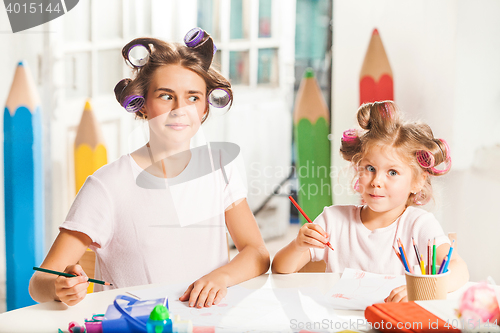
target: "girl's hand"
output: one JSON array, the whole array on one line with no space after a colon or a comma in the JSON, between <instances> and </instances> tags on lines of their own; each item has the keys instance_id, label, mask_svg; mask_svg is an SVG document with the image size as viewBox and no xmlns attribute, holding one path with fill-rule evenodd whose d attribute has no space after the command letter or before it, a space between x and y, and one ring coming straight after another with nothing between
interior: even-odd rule
<instances>
[{"instance_id":1,"label":"girl's hand","mask_svg":"<svg viewBox=\"0 0 500 333\"><path fill-rule=\"evenodd\" d=\"M227 293L227 278L222 274L213 272L204 276L190 285L184 293L179 299L181 301L185 301L189 300L189 306L198 308L207 307L218 304L223 299Z\"/></svg>"},{"instance_id":2,"label":"girl's hand","mask_svg":"<svg viewBox=\"0 0 500 333\"><path fill-rule=\"evenodd\" d=\"M71 265L66 267L65 271L63 272L76 275L78 276L70 278L62 276L58 276L55 281L55 292L59 300L70 306L75 305L84 299L87 293L87 289L89 285L87 276L80 265Z\"/></svg>"},{"instance_id":3,"label":"girl's hand","mask_svg":"<svg viewBox=\"0 0 500 333\"><path fill-rule=\"evenodd\" d=\"M310 248L315 248L324 249L328 240L329 235L318 225L313 223L305 223L301 228L295 241L296 246L299 251L304 252Z\"/></svg>"},{"instance_id":4,"label":"girl's hand","mask_svg":"<svg viewBox=\"0 0 500 333\"><path fill-rule=\"evenodd\" d=\"M408 302L406 285L403 285L392 290L390 294L384 301L387 302Z\"/></svg>"}]
</instances>

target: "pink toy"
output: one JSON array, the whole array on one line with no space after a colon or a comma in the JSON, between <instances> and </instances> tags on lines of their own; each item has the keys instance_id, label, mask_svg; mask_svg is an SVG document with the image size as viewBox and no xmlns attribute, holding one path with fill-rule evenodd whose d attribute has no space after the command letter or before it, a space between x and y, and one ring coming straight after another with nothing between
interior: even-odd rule
<instances>
[{"instance_id":1,"label":"pink toy","mask_svg":"<svg viewBox=\"0 0 500 333\"><path fill-rule=\"evenodd\" d=\"M489 322L491 324L500 325L500 313L499 304L494 289L485 282L482 282L467 289L463 295L458 310L461 320L467 323L472 323L476 324Z\"/></svg>"},{"instance_id":2,"label":"pink toy","mask_svg":"<svg viewBox=\"0 0 500 333\"><path fill-rule=\"evenodd\" d=\"M85 327L83 326L81 326L77 323L73 321L74 322L70 322L68 326L68 331L71 333L85 333L86 331Z\"/></svg>"}]
</instances>

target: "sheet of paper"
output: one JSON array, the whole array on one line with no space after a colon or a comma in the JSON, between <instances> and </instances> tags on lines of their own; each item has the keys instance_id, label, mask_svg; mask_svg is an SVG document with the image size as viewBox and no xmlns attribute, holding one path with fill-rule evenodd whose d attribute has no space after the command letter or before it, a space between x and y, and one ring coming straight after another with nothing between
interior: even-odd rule
<instances>
[{"instance_id":1,"label":"sheet of paper","mask_svg":"<svg viewBox=\"0 0 500 333\"><path fill-rule=\"evenodd\" d=\"M407 284L404 275L387 275L371 273L353 269L346 268L343 273L341 278L326 295L330 297L329 302L335 309L358 310L364 310L366 307L375 303L382 303L394 288Z\"/></svg>"},{"instance_id":2,"label":"sheet of paper","mask_svg":"<svg viewBox=\"0 0 500 333\"><path fill-rule=\"evenodd\" d=\"M185 289L184 285L158 287L129 292L134 296L143 300L168 296L170 312L174 315L180 315L181 319L187 319L192 321L194 326L214 326L217 332L259 332L266 331L297 332L300 323L322 323L329 322L324 331L331 331L330 327L334 327L334 323L346 321L336 315L327 302L328 298L315 287L297 288L272 288L270 283L267 283L259 289L249 289L239 286L230 287L226 296L219 304L208 308L190 308L187 303L178 301ZM323 330L314 330L318 333Z\"/></svg>"}]
</instances>

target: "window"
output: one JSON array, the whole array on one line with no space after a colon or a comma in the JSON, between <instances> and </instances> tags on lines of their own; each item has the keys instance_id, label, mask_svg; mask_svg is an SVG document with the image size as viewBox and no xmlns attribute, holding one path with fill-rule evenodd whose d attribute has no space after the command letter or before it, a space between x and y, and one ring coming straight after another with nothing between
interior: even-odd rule
<instances>
[{"instance_id":1,"label":"window","mask_svg":"<svg viewBox=\"0 0 500 333\"><path fill-rule=\"evenodd\" d=\"M219 63L221 72L230 80L233 85L252 86L277 86L279 82L278 60L280 44L278 35L275 28L277 16L275 8L277 0L198 0L197 22L200 27L204 29L213 36L218 50L214 59L215 67Z\"/></svg>"},{"instance_id":2,"label":"window","mask_svg":"<svg viewBox=\"0 0 500 333\"><path fill-rule=\"evenodd\" d=\"M121 54L122 47L132 38L139 35L146 35L151 33L151 0L130 0L126 2L119 0L108 0L104 1L91 0L80 2L73 10L67 13L64 22L64 68L65 74L64 95L66 99L94 97L113 94L113 89L117 82L127 75L125 66Z\"/></svg>"}]
</instances>

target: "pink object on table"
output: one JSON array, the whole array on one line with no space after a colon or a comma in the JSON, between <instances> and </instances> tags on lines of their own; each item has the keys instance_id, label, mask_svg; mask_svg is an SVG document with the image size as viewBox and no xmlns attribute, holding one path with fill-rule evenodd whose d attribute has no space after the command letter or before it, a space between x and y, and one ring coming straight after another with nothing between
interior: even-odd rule
<instances>
[{"instance_id":1,"label":"pink object on table","mask_svg":"<svg viewBox=\"0 0 500 333\"><path fill-rule=\"evenodd\" d=\"M500 324L500 313L499 304L494 289L485 282L482 282L469 288L468 288L462 296L459 307L459 317L466 322L473 322L475 323L479 321L484 323L488 321L493 324L496 320L497 325Z\"/></svg>"}]
</instances>

